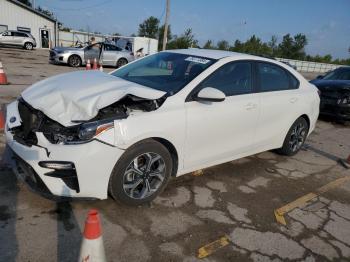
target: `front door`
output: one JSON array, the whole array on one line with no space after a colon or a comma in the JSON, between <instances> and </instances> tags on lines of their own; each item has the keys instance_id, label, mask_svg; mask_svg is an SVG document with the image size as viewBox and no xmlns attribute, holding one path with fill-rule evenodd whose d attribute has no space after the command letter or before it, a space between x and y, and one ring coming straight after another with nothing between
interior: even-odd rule
<instances>
[{"instance_id":1,"label":"front door","mask_svg":"<svg viewBox=\"0 0 350 262\"><path fill-rule=\"evenodd\" d=\"M203 88L208 87L216 88L224 92L226 96L225 100L221 102L199 102L191 100L185 103L187 119L186 153L184 161L185 169L189 169L223 162L250 151L252 149L259 112L259 94L254 93L253 76L253 70L252 63L248 61L243 61L239 62L231 62L224 65L218 69L200 84L194 91L194 95Z\"/></svg>"},{"instance_id":2,"label":"front door","mask_svg":"<svg viewBox=\"0 0 350 262\"><path fill-rule=\"evenodd\" d=\"M45 29L40 29L40 34L41 48L49 48L49 43L50 39L49 34L49 30Z\"/></svg>"}]
</instances>

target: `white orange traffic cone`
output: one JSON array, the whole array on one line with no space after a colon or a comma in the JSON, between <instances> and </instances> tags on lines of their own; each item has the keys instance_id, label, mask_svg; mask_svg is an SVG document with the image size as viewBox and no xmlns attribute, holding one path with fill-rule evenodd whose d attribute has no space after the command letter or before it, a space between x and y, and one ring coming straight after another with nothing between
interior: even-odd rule
<instances>
[{"instance_id":1,"label":"white orange traffic cone","mask_svg":"<svg viewBox=\"0 0 350 262\"><path fill-rule=\"evenodd\" d=\"M1 61L0 63L0 85L4 85L8 84L6 75L3 69L3 66Z\"/></svg>"},{"instance_id":2,"label":"white orange traffic cone","mask_svg":"<svg viewBox=\"0 0 350 262\"><path fill-rule=\"evenodd\" d=\"M100 64L99 71L103 72L103 66L101 62Z\"/></svg>"},{"instance_id":3,"label":"white orange traffic cone","mask_svg":"<svg viewBox=\"0 0 350 262\"><path fill-rule=\"evenodd\" d=\"M101 262L105 262L106 260L102 236L100 220L99 219L98 211L94 209L91 209L88 214L88 216L85 222L84 235L80 252L79 258L79 262L96 261Z\"/></svg>"},{"instance_id":4,"label":"white orange traffic cone","mask_svg":"<svg viewBox=\"0 0 350 262\"><path fill-rule=\"evenodd\" d=\"M4 130L5 126L5 120L4 111L2 110L0 110L0 131Z\"/></svg>"},{"instance_id":5,"label":"white orange traffic cone","mask_svg":"<svg viewBox=\"0 0 350 262\"><path fill-rule=\"evenodd\" d=\"M90 59L88 59L86 65L86 70L91 70L91 66Z\"/></svg>"},{"instance_id":6,"label":"white orange traffic cone","mask_svg":"<svg viewBox=\"0 0 350 262\"><path fill-rule=\"evenodd\" d=\"M339 161L346 169L350 169L350 154L347 159L339 159Z\"/></svg>"},{"instance_id":7,"label":"white orange traffic cone","mask_svg":"<svg viewBox=\"0 0 350 262\"><path fill-rule=\"evenodd\" d=\"M94 60L92 69L95 70L97 70L97 59L95 58Z\"/></svg>"}]
</instances>

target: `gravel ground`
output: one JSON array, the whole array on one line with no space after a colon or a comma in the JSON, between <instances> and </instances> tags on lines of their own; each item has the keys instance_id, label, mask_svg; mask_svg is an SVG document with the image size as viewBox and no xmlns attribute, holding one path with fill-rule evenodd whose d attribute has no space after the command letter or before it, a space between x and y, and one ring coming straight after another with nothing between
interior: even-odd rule
<instances>
[{"instance_id":1,"label":"gravel ground","mask_svg":"<svg viewBox=\"0 0 350 262\"><path fill-rule=\"evenodd\" d=\"M315 132L308 138L306 147L293 157L283 157L271 152L266 152L206 169L200 177L189 174L172 180L164 193L150 205L138 207L127 207L116 204L113 200L93 201L54 202L38 196L17 180L11 171L0 168L0 261L77 261L82 235L82 228L86 214L90 208L97 208L101 214L104 242L108 261L200 261L196 257L199 248L226 235L231 243L201 261L350 261L350 183L346 182L338 187L291 211L285 215L287 227L277 223L274 214L274 210L338 178L350 175L350 171L338 164L336 159L348 157L350 150L350 128L319 120ZM0 59L4 64L11 85L0 87L0 103L6 103L12 100L28 85L46 77L73 70L68 67L47 64L47 51L38 51L29 52L13 49L0 49ZM4 137L0 133L0 158L5 147Z\"/></svg>"}]
</instances>

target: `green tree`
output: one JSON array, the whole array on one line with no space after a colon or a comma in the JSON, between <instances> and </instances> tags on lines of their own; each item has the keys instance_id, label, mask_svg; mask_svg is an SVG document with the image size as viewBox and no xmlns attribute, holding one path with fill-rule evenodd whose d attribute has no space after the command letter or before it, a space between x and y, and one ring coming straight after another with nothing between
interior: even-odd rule
<instances>
[{"instance_id":1,"label":"green tree","mask_svg":"<svg viewBox=\"0 0 350 262\"><path fill-rule=\"evenodd\" d=\"M230 47L228 41L224 40L222 40L218 42L217 45L217 49L222 50L229 50Z\"/></svg>"},{"instance_id":2,"label":"green tree","mask_svg":"<svg viewBox=\"0 0 350 262\"><path fill-rule=\"evenodd\" d=\"M207 40L207 41L203 46L204 49L215 49L215 46L214 48L212 40Z\"/></svg>"},{"instance_id":3,"label":"green tree","mask_svg":"<svg viewBox=\"0 0 350 262\"><path fill-rule=\"evenodd\" d=\"M273 35L271 38L271 39L268 43L268 45L271 50L271 55L274 56L278 56L278 43L277 36Z\"/></svg>"},{"instance_id":4,"label":"green tree","mask_svg":"<svg viewBox=\"0 0 350 262\"><path fill-rule=\"evenodd\" d=\"M185 49L191 47L198 47L198 42L195 38L191 28L187 29L186 29L184 33L178 37L179 36L174 36L174 39L168 43L168 49Z\"/></svg>"},{"instance_id":5,"label":"green tree","mask_svg":"<svg viewBox=\"0 0 350 262\"><path fill-rule=\"evenodd\" d=\"M36 8L36 10L45 15L50 17L54 18L54 13L48 10L44 9L39 6Z\"/></svg>"},{"instance_id":6,"label":"green tree","mask_svg":"<svg viewBox=\"0 0 350 262\"><path fill-rule=\"evenodd\" d=\"M283 38L282 42L278 45L278 52L281 57L292 59L297 59L301 60L305 58L306 54L305 53L305 46L306 46L308 42L306 36L303 34L298 34L294 36L294 39L290 34L286 34Z\"/></svg>"},{"instance_id":7,"label":"green tree","mask_svg":"<svg viewBox=\"0 0 350 262\"><path fill-rule=\"evenodd\" d=\"M158 35L158 50L161 50L163 45L164 28L164 26L163 24L160 28L159 26ZM167 43L169 43L173 38L171 31L171 27L172 26L168 25L167 38Z\"/></svg>"},{"instance_id":8,"label":"green tree","mask_svg":"<svg viewBox=\"0 0 350 262\"><path fill-rule=\"evenodd\" d=\"M20 2L28 6L32 7L32 4L30 0L17 0Z\"/></svg>"},{"instance_id":9,"label":"green tree","mask_svg":"<svg viewBox=\"0 0 350 262\"><path fill-rule=\"evenodd\" d=\"M144 20L140 25L139 23L138 35L144 37L154 38L156 39L158 38L159 28L159 22L160 22L158 18L152 16Z\"/></svg>"}]
</instances>

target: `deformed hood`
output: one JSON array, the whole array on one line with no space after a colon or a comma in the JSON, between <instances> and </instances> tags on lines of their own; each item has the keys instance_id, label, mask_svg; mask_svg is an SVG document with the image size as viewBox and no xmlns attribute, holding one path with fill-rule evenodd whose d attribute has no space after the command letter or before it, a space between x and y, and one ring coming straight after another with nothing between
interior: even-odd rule
<instances>
[{"instance_id":1,"label":"deformed hood","mask_svg":"<svg viewBox=\"0 0 350 262\"><path fill-rule=\"evenodd\" d=\"M75 124L71 121L84 121L89 120L95 117L99 110L118 101L127 95L133 95L141 98L150 99L157 99L165 95L165 92L146 87L99 71L78 71L54 76L34 84L22 92L22 98L35 109L39 110L52 119L65 126L71 126Z\"/></svg>"}]
</instances>

